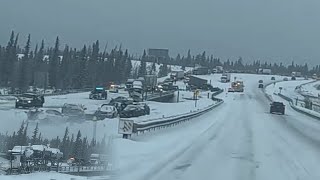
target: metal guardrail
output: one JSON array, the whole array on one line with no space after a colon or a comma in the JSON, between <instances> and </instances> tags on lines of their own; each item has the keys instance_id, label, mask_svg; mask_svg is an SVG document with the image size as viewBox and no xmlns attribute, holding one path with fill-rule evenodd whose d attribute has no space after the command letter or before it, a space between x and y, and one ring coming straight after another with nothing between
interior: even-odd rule
<instances>
[{"instance_id":1,"label":"metal guardrail","mask_svg":"<svg viewBox=\"0 0 320 180\"><path fill-rule=\"evenodd\" d=\"M199 116L207 112L220 105L225 101L221 100L223 99L215 98L215 96L223 92L223 89L220 89L220 90L214 93L213 93L211 98L212 100L217 102L216 104L208 106L207 108L200 110L184 114L173 116L174 117L161 118L157 120L150 121L146 121L133 124L133 133L135 134L144 133L145 131L149 131L174 126L181 123L189 120Z\"/></svg>"},{"instance_id":2,"label":"metal guardrail","mask_svg":"<svg viewBox=\"0 0 320 180\"><path fill-rule=\"evenodd\" d=\"M309 112L308 111L308 110L311 111L313 110L305 109L307 110L300 109L304 107L298 108L298 106L294 105L294 103L292 99L291 98L279 93L278 96L288 101L291 107L296 111L304 114L313 118L320 120L320 116L318 116Z\"/></svg>"},{"instance_id":3,"label":"metal guardrail","mask_svg":"<svg viewBox=\"0 0 320 180\"><path fill-rule=\"evenodd\" d=\"M57 167L53 167L49 169L52 171L54 171L59 170L57 171L63 173L70 172L90 172L105 171L109 171L112 169L107 166L61 166Z\"/></svg>"}]
</instances>

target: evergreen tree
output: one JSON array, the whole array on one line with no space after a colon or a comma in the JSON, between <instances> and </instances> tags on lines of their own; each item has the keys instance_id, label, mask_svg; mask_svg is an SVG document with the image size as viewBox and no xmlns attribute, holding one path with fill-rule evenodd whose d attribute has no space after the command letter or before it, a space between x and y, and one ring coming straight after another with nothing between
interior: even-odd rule
<instances>
[{"instance_id":1,"label":"evergreen tree","mask_svg":"<svg viewBox=\"0 0 320 180\"><path fill-rule=\"evenodd\" d=\"M20 146L24 145L23 140L24 142L24 136L23 138L24 134L24 127L25 125L24 120L21 124L20 128L17 133L17 138L16 143L18 143L14 145L20 145Z\"/></svg>"},{"instance_id":2,"label":"evergreen tree","mask_svg":"<svg viewBox=\"0 0 320 180\"><path fill-rule=\"evenodd\" d=\"M82 151L81 150L82 145L81 134L80 130L79 130L77 135L75 143L73 149L73 155L78 158L81 158Z\"/></svg>"},{"instance_id":3,"label":"evergreen tree","mask_svg":"<svg viewBox=\"0 0 320 180\"><path fill-rule=\"evenodd\" d=\"M132 75L132 64L130 58L129 60L128 50L126 50L125 53L124 58L125 56L125 78L130 78Z\"/></svg>"},{"instance_id":4,"label":"evergreen tree","mask_svg":"<svg viewBox=\"0 0 320 180\"><path fill-rule=\"evenodd\" d=\"M39 129L38 127L38 123L37 123L35 128L33 132L33 134L31 142L32 145L39 143L38 142L37 138Z\"/></svg>"},{"instance_id":5,"label":"evergreen tree","mask_svg":"<svg viewBox=\"0 0 320 180\"><path fill-rule=\"evenodd\" d=\"M146 52L144 49L143 55L141 59L140 65L138 73L139 78L140 77L142 77L147 74L146 67L147 55L146 57Z\"/></svg>"},{"instance_id":6,"label":"evergreen tree","mask_svg":"<svg viewBox=\"0 0 320 180\"><path fill-rule=\"evenodd\" d=\"M26 45L24 49L24 55L21 61L19 68L19 73L18 86L21 91L24 92L27 90L28 83L29 85L28 81L30 77L30 75L28 74L32 72L31 71L29 68L29 61L30 43L30 35L29 33L28 38ZM29 73L27 73L28 71Z\"/></svg>"},{"instance_id":7,"label":"evergreen tree","mask_svg":"<svg viewBox=\"0 0 320 180\"><path fill-rule=\"evenodd\" d=\"M63 139L62 140L61 150L64 154L64 158L65 158L69 157L66 155L68 155L67 153L69 143L68 145L69 142L66 140L68 140L68 136L69 132L68 127L66 127Z\"/></svg>"},{"instance_id":8,"label":"evergreen tree","mask_svg":"<svg viewBox=\"0 0 320 180\"><path fill-rule=\"evenodd\" d=\"M154 61L152 64L151 71L150 75L151 74L156 74L156 65Z\"/></svg>"},{"instance_id":9,"label":"evergreen tree","mask_svg":"<svg viewBox=\"0 0 320 180\"><path fill-rule=\"evenodd\" d=\"M52 87L57 87L58 83L58 79L57 78L58 74L59 62L59 37L56 38L55 46L52 53L49 58L49 85Z\"/></svg>"}]
</instances>

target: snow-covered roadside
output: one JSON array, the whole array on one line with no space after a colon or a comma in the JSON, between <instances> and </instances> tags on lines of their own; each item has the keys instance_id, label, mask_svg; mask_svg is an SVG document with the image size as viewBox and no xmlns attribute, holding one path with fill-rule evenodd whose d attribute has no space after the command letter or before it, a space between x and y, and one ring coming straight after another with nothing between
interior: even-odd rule
<instances>
[{"instance_id":1,"label":"snow-covered roadside","mask_svg":"<svg viewBox=\"0 0 320 180\"><path fill-rule=\"evenodd\" d=\"M272 96L273 98L274 93L278 94L281 90L281 95L282 94L289 97L293 99L300 98L298 99L303 99L305 98L296 91L296 87L302 84L313 81L311 80L297 80L295 81L286 81L278 82L274 84L267 86L265 90L267 94ZM281 88L283 89L280 90L280 88Z\"/></svg>"},{"instance_id":2,"label":"snow-covered roadside","mask_svg":"<svg viewBox=\"0 0 320 180\"><path fill-rule=\"evenodd\" d=\"M36 172L36 173L17 175L9 175L11 176L0 175L0 179L3 180L85 180L89 179L94 180L105 179L109 179L111 178L107 176L87 177L77 176L59 173L53 172Z\"/></svg>"},{"instance_id":3,"label":"snow-covered roadside","mask_svg":"<svg viewBox=\"0 0 320 180\"><path fill-rule=\"evenodd\" d=\"M149 101L146 103L149 105L151 112L150 110L150 115L140 116L142 117L128 118L129 119L133 120L136 122L146 121L150 121L161 118L179 115L189 113L192 111L203 109L215 103L215 102L211 100L211 94L208 99L208 96L207 98L208 92L202 92L199 97L197 101L184 99L185 98L192 98L193 96L193 92L180 91L179 94L179 102L177 103L164 103ZM177 91L175 94L175 98L177 98Z\"/></svg>"},{"instance_id":4,"label":"snow-covered roadside","mask_svg":"<svg viewBox=\"0 0 320 180\"><path fill-rule=\"evenodd\" d=\"M306 95L317 97L319 97L320 93L320 90L317 89L318 86L320 86L320 81L316 81L314 82L302 85L301 88L301 93L302 93Z\"/></svg>"}]
</instances>

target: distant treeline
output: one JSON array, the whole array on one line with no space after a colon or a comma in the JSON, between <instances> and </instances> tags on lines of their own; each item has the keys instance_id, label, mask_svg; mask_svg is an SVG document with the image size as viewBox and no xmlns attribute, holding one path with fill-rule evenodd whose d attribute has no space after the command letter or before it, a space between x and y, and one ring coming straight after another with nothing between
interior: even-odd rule
<instances>
[{"instance_id":1,"label":"distant treeline","mask_svg":"<svg viewBox=\"0 0 320 180\"><path fill-rule=\"evenodd\" d=\"M50 140L46 138L44 138L39 130L38 123L36 126L31 137L27 136L28 124L23 121L18 131L13 133L12 135L4 134L0 134L0 152L6 153L10 150L15 146L26 146L30 144L33 145L45 145L50 144L50 148L58 148L63 154L65 159L72 157L80 158L82 159L89 160L89 158L92 153L105 154L107 144L106 143L106 136L100 142L96 142L93 138L90 142L87 137L82 137L80 129L75 137L72 133L70 137L69 131L67 126L65 133L62 139L58 136Z\"/></svg>"},{"instance_id":2,"label":"distant treeline","mask_svg":"<svg viewBox=\"0 0 320 180\"><path fill-rule=\"evenodd\" d=\"M110 81L117 82L124 82L129 78L134 78L148 74L154 74L156 70L155 63L162 64L158 73L159 76L165 76L170 70L169 65L177 65L182 66L182 70L186 67L193 67L197 64L208 67L213 68L217 66L222 66L227 70L232 70L244 72L254 72L259 68L271 68L274 73L281 74L288 74L294 71L299 71L306 74L320 73L320 68L318 64L316 67L309 68L307 63L300 65L293 63L287 66L280 63L272 63L257 61L249 63L245 63L241 57L235 61L226 60L222 61L212 55L208 55L204 52L193 56L189 50L186 57L182 56L179 53L176 58L160 58L162 59L149 58L145 50L139 60L141 61L140 66L134 69L131 61L134 58L129 54L127 49L123 50L121 46L115 47L109 51L105 47L102 51L98 40L90 45L85 45L80 49L73 48L66 45L62 47L58 36L54 47L45 47L43 39L40 45L36 44L32 44L31 35L28 36L25 46L22 48L18 46L19 35L12 31L6 46L0 46L0 86L18 88L22 90L26 90L28 86L35 85L35 80L39 74L45 74L47 78L46 86L54 87L60 89L93 87L97 85L103 85ZM146 62L151 62L152 65L147 66Z\"/></svg>"}]
</instances>

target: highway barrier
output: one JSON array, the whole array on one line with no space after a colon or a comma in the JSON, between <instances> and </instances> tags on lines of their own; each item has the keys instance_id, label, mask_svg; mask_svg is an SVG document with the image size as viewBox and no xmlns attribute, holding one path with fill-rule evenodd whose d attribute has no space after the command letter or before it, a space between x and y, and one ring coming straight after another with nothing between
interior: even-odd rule
<instances>
[{"instance_id":1,"label":"highway barrier","mask_svg":"<svg viewBox=\"0 0 320 180\"><path fill-rule=\"evenodd\" d=\"M291 99L291 98L279 93L278 96L279 96L284 99L288 101L291 107L298 112L302 113L313 118L320 120L320 113L318 113L312 110L307 109L303 107L296 106L294 103L293 99Z\"/></svg>"},{"instance_id":2,"label":"highway barrier","mask_svg":"<svg viewBox=\"0 0 320 180\"><path fill-rule=\"evenodd\" d=\"M171 127L190 120L203 114L211 110L220 105L224 102L223 100L215 97L217 95L223 92L223 88L218 91L213 93L211 97L212 100L216 102L216 103L209 106L203 109L192 111L188 113L167 117L156 119L140 122L134 122L131 120L127 120L123 119L119 121L119 134L123 134L123 138L126 138L131 137L131 134L136 134L138 135L142 133L149 132L152 130L154 131L160 129Z\"/></svg>"}]
</instances>

